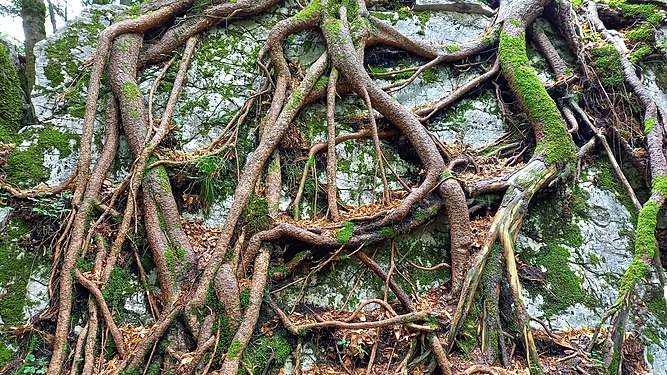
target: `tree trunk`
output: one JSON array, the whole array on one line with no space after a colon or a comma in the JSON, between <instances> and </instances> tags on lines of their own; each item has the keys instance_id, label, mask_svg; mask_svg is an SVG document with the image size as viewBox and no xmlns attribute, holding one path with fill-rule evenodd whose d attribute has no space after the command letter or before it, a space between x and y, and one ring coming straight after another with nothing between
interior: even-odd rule
<instances>
[{"instance_id":1,"label":"tree trunk","mask_svg":"<svg viewBox=\"0 0 667 375\"><path fill-rule=\"evenodd\" d=\"M46 16L46 7L43 0L21 0L21 15L23 22L25 41L26 62L25 66L26 84L27 82L26 92L29 97L35 82L35 57L33 49L36 43L46 38L45 26Z\"/></svg>"}]
</instances>

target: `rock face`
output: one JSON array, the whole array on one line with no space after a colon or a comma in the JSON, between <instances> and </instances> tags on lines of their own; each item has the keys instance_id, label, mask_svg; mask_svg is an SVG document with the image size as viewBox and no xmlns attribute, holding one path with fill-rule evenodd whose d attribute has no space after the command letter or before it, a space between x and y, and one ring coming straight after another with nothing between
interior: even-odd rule
<instances>
[{"instance_id":1,"label":"rock face","mask_svg":"<svg viewBox=\"0 0 667 375\"><path fill-rule=\"evenodd\" d=\"M44 309L48 304L49 298L48 293L49 273L50 269L48 259L41 254L41 252L25 245L29 238L28 228L21 219L11 219L0 235L0 325L4 324L15 326L21 324ZM0 344L4 344L3 336L0 336Z\"/></svg>"},{"instance_id":2,"label":"rock face","mask_svg":"<svg viewBox=\"0 0 667 375\"><path fill-rule=\"evenodd\" d=\"M622 188L613 175L612 169L606 160L600 160L590 168L578 183L572 184L568 190L532 205L523 228L517 240L517 250L521 259L529 265L536 266L546 273L546 279L535 282L525 280L524 299L530 314L546 321L550 328L557 331L592 328L596 326L609 307L616 303L618 286L622 275L632 260L633 253L634 225L637 213ZM667 331L663 323L667 317L662 292L656 279L639 292L637 307L633 321L646 346L646 357L656 374L665 374L666 365ZM640 187L635 187L636 191L643 193Z\"/></svg>"},{"instance_id":3,"label":"rock face","mask_svg":"<svg viewBox=\"0 0 667 375\"><path fill-rule=\"evenodd\" d=\"M482 1L468 0L460 1L462 0L416 0L414 8L416 10L443 11L447 11L465 13L473 13L488 16L492 16L494 12L487 4Z\"/></svg>"},{"instance_id":4,"label":"rock face","mask_svg":"<svg viewBox=\"0 0 667 375\"><path fill-rule=\"evenodd\" d=\"M88 77L88 73L82 69L83 63L92 56L99 32L110 23L111 16L123 8L118 6L92 6L84 11L79 18L70 22L51 37L36 44L35 48L36 62L36 81L31 96L35 111L37 124L30 124L13 135L8 143L16 144L16 149L12 152L5 175L9 181L22 187L38 185L56 185L64 181L74 169L78 155L77 149L82 127L82 121Z\"/></svg>"}]
</instances>

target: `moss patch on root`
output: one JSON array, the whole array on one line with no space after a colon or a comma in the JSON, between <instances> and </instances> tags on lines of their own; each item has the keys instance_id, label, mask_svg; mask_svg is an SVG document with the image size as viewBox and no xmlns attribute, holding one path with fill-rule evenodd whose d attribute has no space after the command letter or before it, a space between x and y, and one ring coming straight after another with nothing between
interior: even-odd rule
<instances>
[{"instance_id":1,"label":"moss patch on root","mask_svg":"<svg viewBox=\"0 0 667 375\"><path fill-rule=\"evenodd\" d=\"M655 126L656 122L654 118L648 118L644 123L644 130L645 134L648 134Z\"/></svg>"},{"instance_id":2,"label":"moss patch on root","mask_svg":"<svg viewBox=\"0 0 667 375\"><path fill-rule=\"evenodd\" d=\"M623 298L632 291L634 287L638 282L649 274L649 266L658 249L658 244L655 235L655 231L657 224L657 218L660 207L654 200L649 200L643 205L638 217L633 260L623 276L619 290L619 300ZM652 192L661 194L667 197L667 179L663 176L658 176L652 180Z\"/></svg>"},{"instance_id":3,"label":"moss patch on root","mask_svg":"<svg viewBox=\"0 0 667 375\"><path fill-rule=\"evenodd\" d=\"M576 158L574 145L567 133L566 126L555 103L538 78L527 57L525 35L524 31L517 37L510 36L505 32L501 33L499 47L499 54L502 70L510 82L528 114L532 122L543 126L544 138L538 145L538 149L543 149L546 162L550 164L572 164Z\"/></svg>"},{"instance_id":4,"label":"moss patch on root","mask_svg":"<svg viewBox=\"0 0 667 375\"><path fill-rule=\"evenodd\" d=\"M353 222L352 222L347 221L343 222L343 227L336 232L337 242L342 244L346 243L352 238L355 225Z\"/></svg>"}]
</instances>

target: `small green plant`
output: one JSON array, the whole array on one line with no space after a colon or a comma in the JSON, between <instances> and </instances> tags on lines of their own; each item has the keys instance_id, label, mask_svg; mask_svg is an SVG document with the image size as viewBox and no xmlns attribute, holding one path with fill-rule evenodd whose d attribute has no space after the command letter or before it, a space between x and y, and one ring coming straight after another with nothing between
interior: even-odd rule
<instances>
[{"instance_id":1,"label":"small green plant","mask_svg":"<svg viewBox=\"0 0 667 375\"><path fill-rule=\"evenodd\" d=\"M31 353L26 356L23 369L23 374L45 374L47 370L48 366L48 362L42 358L37 358Z\"/></svg>"},{"instance_id":2,"label":"small green plant","mask_svg":"<svg viewBox=\"0 0 667 375\"><path fill-rule=\"evenodd\" d=\"M64 192L53 197L29 197L28 199L36 204L32 209L32 211L40 215L50 217L59 217L63 214L70 212L71 208L67 204L73 196L70 192Z\"/></svg>"},{"instance_id":3,"label":"small green plant","mask_svg":"<svg viewBox=\"0 0 667 375\"><path fill-rule=\"evenodd\" d=\"M343 350L347 350L349 348L350 342L350 341L344 338L340 340L335 344L342 346Z\"/></svg>"},{"instance_id":4,"label":"small green plant","mask_svg":"<svg viewBox=\"0 0 667 375\"><path fill-rule=\"evenodd\" d=\"M368 352L360 345L358 345L354 347L354 348L357 353L362 353L366 355L368 355Z\"/></svg>"},{"instance_id":5,"label":"small green plant","mask_svg":"<svg viewBox=\"0 0 667 375\"><path fill-rule=\"evenodd\" d=\"M208 211L216 197L221 195L229 189L233 189L232 183L233 179L227 178L228 170L228 163L226 159L219 155L208 155L200 157L195 165L195 172L193 178L199 183L200 189L199 199L204 210Z\"/></svg>"}]
</instances>

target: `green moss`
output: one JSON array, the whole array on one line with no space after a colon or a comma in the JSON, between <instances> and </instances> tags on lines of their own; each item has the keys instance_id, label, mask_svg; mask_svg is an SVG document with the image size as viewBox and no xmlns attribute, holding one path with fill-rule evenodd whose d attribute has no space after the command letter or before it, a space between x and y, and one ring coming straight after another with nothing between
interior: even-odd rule
<instances>
[{"instance_id":1,"label":"green moss","mask_svg":"<svg viewBox=\"0 0 667 375\"><path fill-rule=\"evenodd\" d=\"M125 98L130 101L134 101L137 100L143 96L142 92L136 84L132 82L124 82L122 86L122 92Z\"/></svg>"},{"instance_id":2,"label":"green moss","mask_svg":"<svg viewBox=\"0 0 667 375\"><path fill-rule=\"evenodd\" d=\"M229 346L231 341L231 335L229 331L229 324L224 305L222 301L218 299L217 295L213 287L209 285L205 298L205 307L201 309L197 315L200 320L205 316L211 313L211 309L215 314L217 318L214 320L213 331L217 331L220 327L220 340L219 345L223 347ZM219 365L223 359L224 351L218 351L214 359L213 363Z\"/></svg>"},{"instance_id":3,"label":"green moss","mask_svg":"<svg viewBox=\"0 0 667 375\"><path fill-rule=\"evenodd\" d=\"M92 270L94 265L95 264L91 261L82 257L78 257L76 261L76 269L82 273L84 273Z\"/></svg>"},{"instance_id":4,"label":"green moss","mask_svg":"<svg viewBox=\"0 0 667 375\"><path fill-rule=\"evenodd\" d=\"M126 269L119 267L115 267L112 271L108 280L105 288L102 293L110 308L119 308L126 299L136 292L136 288L128 281L132 279L131 273Z\"/></svg>"},{"instance_id":5,"label":"green moss","mask_svg":"<svg viewBox=\"0 0 667 375\"><path fill-rule=\"evenodd\" d=\"M371 16L375 17L381 20L386 21L389 23L394 24L396 19L395 13L389 12L374 11L370 11Z\"/></svg>"},{"instance_id":6,"label":"green moss","mask_svg":"<svg viewBox=\"0 0 667 375\"><path fill-rule=\"evenodd\" d=\"M172 249L170 246L165 253L165 259L167 266L172 273L176 272L177 267L185 261L185 257L186 251L181 248Z\"/></svg>"},{"instance_id":7,"label":"green moss","mask_svg":"<svg viewBox=\"0 0 667 375\"><path fill-rule=\"evenodd\" d=\"M461 350L462 354L462 358L471 358L472 353L478 345L478 329L479 325L478 322L480 315L482 302L478 293L474 298L474 300L471 306L465 321L461 326L460 333L456 338L456 344Z\"/></svg>"},{"instance_id":8,"label":"green moss","mask_svg":"<svg viewBox=\"0 0 667 375\"><path fill-rule=\"evenodd\" d=\"M346 221L342 223L343 227L337 230L336 234L337 240L337 242L342 244L347 242L352 238L355 225L354 223L349 221Z\"/></svg>"},{"instance_id":9,"label":"green moss","mask_svg":"<svg viewBox=\"0 0 667 375\"><path fill-rule=\"evenodd\" d=\"M251 289L247 288L240 293L240 304L242 308L244 308L248 307L250 300L250 290Z\"/></svg>"},{"instance_id":10,"label":"green moss","mask_svg":"<svg viewBox=\"0 0 667 375\"><path fill-rule=\"evenodd\" d=\"M321 25L322 29L325 33L325 35L329 38L328 43L335 44L339 44L344 43L344 37L341 30L342 26L342 21L332 18L326 19Z\"/></svg>"},{"instance_id":11,"label":"green moss","mask_svg":"<svg viewBox=\"0 0 667 375\"><path fill-rule=\"evenodd\" d=\"M566 309L566 308L582 301L584 296L581 286L582 281L569 266L569 252L565 247L551 243L547 245L545 253L539 254L537 263L547 269L547 281L550 287L549 289L553 294L549 299L548 303L544 303L544 312L547 317L551 316Z\"/></svg>"},{"instance_id":12,"label":"green moss","mask_svg":"<svg viewBox=\"0 0 667 375\"><path fill-rule=\"evenodd\" d=\"M452 53L457 52L461 50L461 47L455 44L449 44L445 46L446 51L450 53Z\"/></svg>"},{"instance_id":13,"label":"green moss","mask_svg":"<svg viewBox=\"0 0 667 375\"><path fill-rule=\"evenodd\" d=\"M509 22L513 25L517 27L521 27L521 23L516 19L512 18L510 18Z\"/></svg>"},{"instance_id":14,"label":"green moss","mask_svg":"<svg viewBox=\"0 0 667 375\"><path fill-rule=\"evenodd\" d=\"M22 152L13 151L10 155L5 170L7 180L16 185L24 187L36 184L47 179L47 175L46 171L41 164L36 162L44 157L35 148L31 148Z\"/></svg>"},{"instance_id":15,"label":"green moss","mask_svg":"<svg viewBox=\"0 0 667 375\"><path fill-rule=\"evenodd\" d=\"M274 359L273 364L274 368L279 368L283 366L291 353L292 349L283 331L281 330L274 332L273 336L264 336L259 338L250 344L244 355L244 360L255 374L260 374L265 373L265 367L272 355Z\"/></svg>"},{"instance_id":16,"label":"green moss","mask_svg":"<svg viewBox=\"0 0 667 375\"><path fill-rule=\"evenodd\" d=\"M544 139L539 148L544 148L546 163L572 163L576 159L574 145L568 135L565 124L555 103L539 80L527 57L525 35L523 31L519 37L511 37L505 31L500 36L499 53L502 69L511 81L517 94L524 105L532 122L542 124L544 131Z\"/></svg>"},{"instance_id":17,"label":"green moss","mask_svg":"<svg viewBox=\"0 0 667 375\"><path fill-rule=\"evenodd\" d=\"M17 74L9 59L9 55L3 44L0 44L0 89L0 120L0 143L13 143L14 138L21 126L21 122L23 118L23 109L21 100L21 96L20 82Z\"/></svg>"},{"instance_id":18,"label":"green moss","mask_svg":"<svg viewBox=\"0 0 667 375\"><path fill-rule=\"evenodd\" d=\"M423 30L427 23L433 15L434 13L430 11L418 11L420 12L415 12L415 16L416 15Z\"/></svg>"},{"instance_id":19,"label":"green moss","mask_svg":"<svg viewBox=\"0 0 667 375\"><path fill-rule=\"evenodd\" d=\"M70 155L72 151L71 144L75 142L78 147L80 136L69 133L62 133L48 125L43 128L35 127L15 136L13 142L18 143L26 141L33 143L31 145L20 149L15 149L11 152L4 170L7 180L13 184L23 187L34 185L40 182L45 181L48 177L47 171L44 167L44 156L47 152L58 151L61 159Z\"/></svg>"},{"instance_id":20,"label":"green moss","mask_svg":"<svg viewBox=\"0 0 667 375\"><path fill-rule=\"evenodd\" d=\"M644 23L630 30L626 34L626 38L632 43L647 42L647 43L652 41L654 34L654 29L649 25Z\"/></svg>"},{"instance_id":21,"label":"green moss","mask_svg":"<svg viewBox=\"0 0 667 375\"><path fill-rule=\"evenodd\" d=\"M613 45L605 45L605 46L591 49L591 55L593 56L593 60L591 64L598 76L602 84L605 88L619 91L623 90L625 78L623 69L619 55Z\"/></svg>"},{"instance_id":22,"label":"green moss","mask_svg":"<svg viewBox=\"0 0 667 375\"><path fill-rule=\"evenodd\" d=\"M433 206L432 207L424 209L425 208L417 208L415 212L415 216L414 219L419 222L427 220L434 216L437 212L438 211L437 207Z\"/></svg>"},{"instance_id":23,"label":"green moss","mask_svg":"<svg viewBox=\"0 0 667 375\"><path fill-rule=\"evenodd\" d=\"M438 80L438 76L436 72L435 74L435 71L431 69L427 70L422 73L422 80L423 78L424 82L429 83L435 82Z\"/></svg>"},{"instance_id":24,"label":"green moss","mask_svg":"<svg viewBox=\"0 0 667 375\"><path fill-rule=\"evenodd\" d=\"M49 80L51 85L56 86L60 85L65 79L61 71L61 67L53 61L49 61L46 66L44 70L45 77Z\"/></svg>"},{"instance_id":25,"label":"green moss","mask_svg":"<svg viewBox=\"0 0 667 375\"><path fill-rule=\"evenodd\" d=\"M60 158L65 158L71 154L71 149L70 142L74 137L70 134L61 132L56 130L49 126L48 126L39 132L39 144L47 145L48 147L57 149L60 153ZM76 147L80 146L77 138Z\"/></svg>"},{"instance_id":26,"label":"green moss","mask_svg":"<svg viewBox=\"0 0 667 375\"><path fill-rule=\"evenodd\" d=\"M592 253L588 255L590 256L589 257L588 262L593 265L597 265L600 263L600 259L599 258L596 254Z\"/></svg>"},{"instance_id":27,"label":"green moss","mask_svg":"<svg viewBox=\"0 0 667 375\"><path fill-rule=\"evenodd\" d=\"M384 227L380 229L380 234L384 237L389 238L393 238L397 235L397 231L393 228L389 227Z\"/></svg>"},{"instance_id":28,"label":"green moss","mask_svg":"<svg viewBox=\"0 0 667 375\"><path fill-rule=\"evenodd\" d=\"M631 222L636 224L638 211L634 204L627 194L625 189L617 178L615 172L612 167L608 162L601 162L599 161L594 164L599 171L596 175L597 181L597 185L602 189L611 192L628 211L631 215Z\"/></svg>"},{"instance_id":29,"label":"green moss","mask_svg":"<svg viewBox=\"0 0 667 375\"><path fill-rule=\"evenodd\" d=\"M7 343L4 342L4 339L0 339L0 368L4 367L8 362L15 358L15 351L7 347Z\"/></svg>"},{"instance_id":30,"label":"green moss","mask_svg":"<svg viewBox=\"0 0 667 375\"><path fill-rule=\"evenodd\" d=\"M72 27L68 28L64 34L53 42L48 44L45 50L47 60L47 64L44 71L45 76L50 82L49 87L56 87L71 80L79 74L79 67L75 58L71 55L70 51L79 47L83 43L91 46L95 46L97 36L104 27L99 21L99 14L96 20L93 16L93 22L89 24L78 24Z\"/></svg>"},{"instance_id":31,"label":"green moss","mask_svg":"<svg viewBox=\"0 0 667 375\"><path fill-rule=\"evenodd\" d=\"M300 21L305 20L309 20L314 19L318 17L321 9L321 4L320 0L313 0L303 9L293 16L293 19Z\"/></svg>"},{"instance_id":32,"label":"green moss","mask_svg":"<svg viewBox=\"0 0 667 375\"><path fill-rule=\"evenodd\" d=\"M635 48L631 53L629 59L632 63L637 64L646 57L653 51L652 47L651 47L647 45L642 45L638 48Z\"/></svg>"},{"instance_id":33,"label":"green moss","mask_svg":"<svg viewBox=\"0 0 667 375\"><path fill-rule=\"evenodd\" d=\"M118 42L114 46L114 48L120 51L125 51L125 52L129 51L129 45Z\"/></svg>"},{"instance_id":34,"label":"green moss","mask_svg":"<svg viewBox=\"0 0 667 375\"><path fill-rule=\"evenodd\" d=\"M384 67L368 66L369 75L373 76L375 74L385 73L389 73L395 70L402 70L409 67L401 62L397 68L388 68ZM381 77L384 79L391 81L405 80L411 78L414 72L410 71L405 71L389 76ZM424 76L425 71L422 75L425 80Z\"/></svg>"},{"instance_id":35,"label":"green moss","mask_svg":"<svg viewBox=\"0 0 667 375\"><path fill-rule=\"evenodd\" d=\"M590 218L589 210L587 205L587 201L590 195L587 191L581 188L580 185L577 184L572 187L572 193L569 195L567 205L571 213L575 217L586 219Z\"/></svg>"},{"instance_id":36,"label":"green moss","mask_svg":"<svg viewBox=\"0 0 667 375\"><path fill-rule=\"evenodd\" d=\"M610 6L619 10L622 16L634 18L645 19L650 25L659 26L664 18L655 4L632 4L628 3L624 0L611 0L606 2Z\"/></svg>"},{"instance_id":37,"label":"green moss","mask_svg":"<svg viewBox=\"0 0 667 375\"><path fill-rule=\"evenodd\" d=\"M298 253L288 262L284 264L277 266L273 265L271 266L269 274L275 276L273 277L278 277L283 278L287 276L287 272L295 267L299 265L311 255L311 251L305 250L307 251L302 251Z\"/></svg>"},{"instance_id":38,"label":"green moss","mask_svg":"<svg viewBox=\"0 0 667 375\"><path fill-rule=\"evenodd\" d=\"M600 305L594 295L588 294L582 285L582 279L570 268L571 260L570 249L579 249L583 244L583 238L578 226L578 219L581 219L580 212L585 210L585 203L588 198L587 194L576 186L571 189L561 189L550 195L547 199L531 202L530 210L527 215L527 222L522 229L527 236L545 243L545 245L535 249L528 247L524 248L521 254L523 260L527 263L540 267L546 271L546 283L526 286L531 295L540 294L544 299L543 310L547 318L560 313L578 302L591 307ZM591 254L588 262L595 264L600 261L596 255Z\"/></svg>"},{"instance_id":39,"label":"green moss","mask_svg":"<svg viewBox=\"0 0 667 375\"><path fill-rule=\"evenodd\" d=\"M657 176L653 179L652 184L652 192L656 192L660 193L667 198L667 178L664 176Z\"/></svg>"},{"instance_id":40,"label":"green moss","mask_svg":"<svg viewBox=\"0 0 667 375\"><path fill-rule=\"evenodd\" d=\"M237 358L239 355L242 348L241 347L241 342L238 340L233 340L229 347L228 351L227 352L227 358L231 360Z\"/></svg>"},{"instance_id":41,"label":"green moss","mask_svg":"<svg viewBox=\"0 0 667 375\"><path fill-rule=\"evenodd\" d=\"M660 322L663 326L667 324L667 310L665 306L665 301L663 296L658 290L654 290L648 297L646 301L646 304L649 310Z\"/></svg>"},{"instance_id":42,"label":"green moss","mask_svg":"<svg viewBox=\"0 0 667 375\"><path fill-rule=\"evenodd\" d=\"M631 292L635 285L648 274L649 270L648 266L657 251L657 242L655 236L655 231L658 212L660 208L653 200L649 200L644 205L639 214L636 230L635 244L633 260L623 276L619 290L619 299L624 298L627 293Z\"/></svg>"},{"instance_id":43,"label":"green moss","mask_svg":"<svg viewBox=\"0 0 667 375\"><path fill-rule=\"evenodd\" d=\"M26 291L33 265L34 257L27 254L22 251L17 244L29 231L28 227L20 218L14 217L10 221L3 233L0 234L0 286L5 292L0 295L0 316L5 325L18 325L23 323L23 312L26 301Z\"/></svg>"},{"instance_id":44,"label":"green moss","mask_svg":"<svg viewBox=\"0 0 667 375\"><path fill-rule=\"evenodd\" d=\"M268 214L268 204L266 198L253 194L250 198L243 213L243 221L247 231L249 229L252 234L271 228L271 220Z\"/></svg>"},{"instance_id":45,"label":"green moss","mask_svg":"<svg viewBox=\"0 0 667 375\"><path fill-rule=\"evenodd\" d=\"M618 351L614 350L612 355L612 359L607 370L606 374L609 375L617 375L618 373L618 369L620 365L621 358L621 354Z\"/></svg>"},{"instance_id":46,"label":"green moss","mask_svg":"<svg viewBox=\"0 0 667 375\"><path fill-rule=\"evenodd\" d=\"M654 118L647 118L644 124L644 130L645 134L647 134L654 128L656 123Z\"/></svg>"},{"instance_id":47,"label":"green moss","mask_svg":"<svg viewBox=\"0 0 667 375\"><path fill-rule=\"evenodd\" d=\"M193 5L193 7L196 12L200 12L205 8L213 4L215 2L212 0L194 0Z\"/></svg>"}]
</instances>

